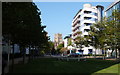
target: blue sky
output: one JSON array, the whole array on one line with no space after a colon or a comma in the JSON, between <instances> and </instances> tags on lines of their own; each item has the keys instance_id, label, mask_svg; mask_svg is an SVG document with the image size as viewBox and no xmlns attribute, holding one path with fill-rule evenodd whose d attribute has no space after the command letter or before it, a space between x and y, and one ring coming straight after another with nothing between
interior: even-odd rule
<instances>
[{"instance_id":1,"label":"blue sky","mask_svg":"<svg viewBox=\"0 0 120 75\"><path fill-rule=\"evenodd\" d=\"M71 28L72 24L71 26L73 18L78 11L83 8L83 4L88 3L92 4L93 6L100 5L104 6L105 10L111 3L112 2L35 2L35 3L40 10L41 12L42 25L46 25L47 26L45 30L49 33L48 34L53 42L54 38L54 34L57 33L61 33L63 36L63 38L67 35L71 33L72 32Z\"/></svg>"}]
</instances>

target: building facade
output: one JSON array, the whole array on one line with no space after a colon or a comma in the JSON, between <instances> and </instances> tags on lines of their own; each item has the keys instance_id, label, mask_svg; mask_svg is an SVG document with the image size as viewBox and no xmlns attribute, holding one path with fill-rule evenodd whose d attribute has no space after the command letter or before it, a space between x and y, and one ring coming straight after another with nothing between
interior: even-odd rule
<instances>
[{"instance_id":1,"label":"building facade","mask_svg":"<svg viewBox=\"0 0 120 75\"><path fill-rule=\"evenodd\" d=\"M80 9L73 19L72 24L72 37L75 42L75 40L76 38L81 35L83 37L89 36L88 35L89 30L90 32L90 27L92 24L102 20L102 12L104 8L104 7L100 5L94 6L93 6L90 4L84 4L83 7L83 9ZM83 54L85 54L94 53L95 49L94 48L90 46L91 47L86 47L82 48L83 52ZM79 32L82 32L82 34L77 33ZM99 49L97 53L101 53L99 51Z\"/></svg>"},{"instance_id":2,"label":"building facade","mask_svg":"<svg viewBox=\"0 0 120 75\"><path fill-rule=\"evenodd\" d=\"M63 42L62 38L62 34L58 33L54 35L54 46L56 50L57 48L57 46Z\"/></svg>"},{"instance_id":3,"label":"building facade","mask_svg":"<svg viewBox=\"0 0 120 75\"><path fill-rule=\"evenodd\" d=\"M111 4L105 11L105 16L108 17L112 16L112 12L115 10L119 10L120 12L120 0L117 0ZM113 50L109 49L105 52L107 52L107 57L110 57L111 55L110 55L112 51ZM112 54L113 57L114 56L116 55L116 51L114 50ZM119 51L117 51L118 55L119 55ZM113 20L111 17L110 21L112 19ZM118 57L119 57L120 56L118 56Z\"/></svg>"},{"instance_id":4,"label":"building facade","mask_svg":"<svg viewBox=\"0 0 120 75\"><path fill-rule=\"evenodd\" d=\"M105 16L107 17L112 16L113 9L114 10L120 10L120 0L116 0L116 2L112 3L105 11Z\"/></svg>"},{"instance_id":5,"label":"building facade","mask_svg":"<svg viewBox=\"0 0 120 75\"><path fill-rule=\"evenodd\" d=\"M70 44L72 41L71 34L66 36L65 37L63 41L64 41L64 48L67 48Z\"/></svg>"}]
</instances>

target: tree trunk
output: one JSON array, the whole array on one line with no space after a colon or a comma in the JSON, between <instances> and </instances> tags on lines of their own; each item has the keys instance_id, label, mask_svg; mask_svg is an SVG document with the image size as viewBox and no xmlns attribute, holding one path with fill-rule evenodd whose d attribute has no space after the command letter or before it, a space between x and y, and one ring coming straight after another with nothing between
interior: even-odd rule
<instances>
[{"instance_id":1,"label":"tree trunk","mask_svg":"<svg viewBox=\"0 0 120 75\"><path fill-rule=\"evenodd\" d=\"M117 49L115 49L115 59L117 59Z\"/></svg>"},{"instance_id":2,"label":"tree trunk","mask_svg":"<svg viewBox=\"0 0 120 75\"><path fill-rule=\"evenodd\" d=\"M29 44L29 62L31 59L30 60L31 55L31 48Z\"/></svg>"},{"instance_id":3,"label":"tree trunk","mask_svg":"<svg viewBox=\"0 0 120 75\"><path fill-rule=\"evenodd\" d=\"M35 60L37 57L37 52L36 54L37 48L35 45Z\"/></svg>"},{"instance_id":4,"label":"tree trunk","mask_svg":"<svg viewBox=\"0 0 120 75\"><path fill-rule=\"evenodd\" d=\"M26 51L25 47L21 48L23 49L23 64L25 64L25 63Z\"/></svg>"},{"instance_id":5,"label":"tree trunk","mask_svg":"<svg viewBox=\"0 0 120 75\"><path fill-rule=\"evenodd\" d=\"M112 54L114 50L112 50L111 55L112 58Z\"/></svg>"},{"instance_id":6,"label":"tree trunk","mask_svg":"<svg viewBox=\"0 0 120 75\"><path fill-rule=\"evenodd\" d=\"M94 55L96 60L96 48L95 50L95 54Z\"/></svg>"},{"instance_id":7,"label":"tree trunk","mask_svg":"<svg viewBox=\"0 0 120 75\"><path fill-rule=\"evenodd\" d=\"M104 50L103 60L105 60L105 47Z\"/></svg>"},{"instance_id":8,"label":"tree trunk","mask_svg":"<svg viewBox=\"0 0 120 75\"><path fill-rule=\"evenodd\" d=\"M104 50L104 59L106 59L106 50Z\"/></svg>"},{"instance_id":9,"label":"tree trunk","mask_svg":"<svg viewBox=\"0 0 120 75\"><path fill-rule=\"evenodd\" d=\"M120 48L118 49L119 53L119 60L120 58Z\"/></svg>"},{"instance_id":10,"label":"tree trunk","mask_svg":"<svg viewBox=\"0 0 120 75\"><path fill-rule=\"evenodd\" d=\"M12 73L14 70L14 44L12 44L13 48L12 55Z\"/></svg>"},{"instance_id":11,"label":"tree trunk","mask_svg":"<svg viewBox=\"0 0 120 75\"><path fill-rule=\"evenodd\" d=\"M9 39L8 46L8 63L7 61L8 70L9 72L9 68L10 56L10 49L11 51L10 45L10 41Z\"/></svg>"}]
</instances>

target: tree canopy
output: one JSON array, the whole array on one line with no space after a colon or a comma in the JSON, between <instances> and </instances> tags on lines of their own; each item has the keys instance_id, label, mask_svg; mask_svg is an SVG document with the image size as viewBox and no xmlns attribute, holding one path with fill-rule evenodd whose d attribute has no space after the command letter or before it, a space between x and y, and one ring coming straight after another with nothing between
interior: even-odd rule
<instances>
[{"instance_id":1,"label":"tree canopy","mask_svg":"<svg viewBox=\"0 0 120 75\"><path fill-rule=\"evenodd\" d=\"M2 7L4 8L2 9L3 15L2 13L3 17L2 16L3 24L3 28L2 33L3 31L3 37L6 39L10 39L12 43L15 43L25 45L41 45L47 42L48 38L46 35L47 35L47 32L43 29L47 26L42 26L41 23L41 19L40 17L41 13L39 9L37 7L33 2L3 2Z\"/></svg>"},{"instance_id":2,"label":"tree canopy","mask_svg":"<svg viewBox=\"0 0 120 75\"><path fill-rule=\"evenodd\" d=\"M91 26L91 31L89 33L89 39L91 40L91 44L90 42L89 44L95 47L96 48L104 49L104 50L109 48L110 49L115 50L119 50L120 52L120 47L119 49L120 45L120 14L118 10L113 10L112 15L108 17L103 18L102 22L95 23L95 24ZM92 44L93 43L95 44Z\"/></svg>"}]
</instances>

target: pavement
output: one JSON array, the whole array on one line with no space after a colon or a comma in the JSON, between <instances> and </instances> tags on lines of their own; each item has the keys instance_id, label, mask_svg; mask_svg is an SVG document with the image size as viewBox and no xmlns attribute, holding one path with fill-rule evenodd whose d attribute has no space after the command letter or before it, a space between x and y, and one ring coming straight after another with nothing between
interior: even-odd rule
<instances>
[{"instance_id":1,"label":"pavement","mask_svg":"<svg viewBox=\"0 0 120 75\"><path fill-rule=\"evenodd\" d=\"M14 60L14 64L17 64L22 63L23 59L22 57L20 58L15 58ZM9 65L7 64L6 68L5 66L5 71L3 72L8 73L9 71L9 66L12 65L12 60L10 60ZM28 57L25 58L25 63L29 62L28 61Z\"/></svg>"}]
</instances>

